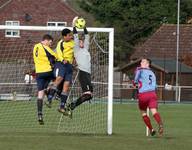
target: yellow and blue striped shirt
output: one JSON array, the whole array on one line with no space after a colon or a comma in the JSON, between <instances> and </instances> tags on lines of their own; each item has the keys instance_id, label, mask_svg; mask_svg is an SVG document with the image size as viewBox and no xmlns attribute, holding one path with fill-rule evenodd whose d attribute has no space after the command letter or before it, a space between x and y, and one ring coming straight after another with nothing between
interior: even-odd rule
<instances>
[{"instance_id":1,"label":"yellow and blue striped shirt","mask_svg":"<svg viewBox=\"0 0 192 150\"><path fill-rule=\"evenodd\" d=\"M57 59L57 55L56 54L50 47L46 46L41 43L39 43L35 45L33 51L33 57L35 65L35 69L36 73L40 73L52 71L52 64L55 59Z\"/></svg>"},{"instance_id":2,"label":"yellow and blue striped shirt","mask_svg":"<svg viewBox=\"0 0 192 150\"><path fill-rule=\"evenodd\" d=\"M62 61L61 62L64 60L67 61L71 64L73 63L74 57L74 41L72 40L68 42L64 42L63 40L60 40L57 45L56 50L57 55L58 59L58 61Z\"/></svg>"}]
</instances>

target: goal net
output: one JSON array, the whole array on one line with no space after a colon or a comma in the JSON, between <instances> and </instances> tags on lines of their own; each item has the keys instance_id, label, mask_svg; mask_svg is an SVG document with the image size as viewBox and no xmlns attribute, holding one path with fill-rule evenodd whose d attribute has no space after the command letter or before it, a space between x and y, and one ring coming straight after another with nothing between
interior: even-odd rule
<instances>
[{"instance_id":1,"label":"goal net","mask_svg":"<svg viewBox=\"0 0 192 150\"><path fill-rule=\"evenodd\" d=\"M70 133L78 133L101 134L105 133L112 134L112 110L113 88L113 38L114 34L112 28L88 28L90 35L90 48L92 68L91 76L94 90L93 91L93 99L90 101L82 104L73 111L73 118L66 117L57 112L59 104L58 100L53 100L53 106L51 109L44 106L43 108L45 125L41 126L37 123L36 109L37 87L34 77L34 67L32 53L34 44L40 42L43 35L48 33L54 37L53 49L55 48L58 40L61 39L60 33L63 28L30 26L8 26L0 25L0 70L0 130L32 131L54 131ZM74 69L72 85L70 89L70 95L68 101L69 102L76 100L82 93L77 77L78 71ZM6 32L13 32L15 31L19 31L20 35L16 37L5 37Z\"/></svg>"}]
</instances>

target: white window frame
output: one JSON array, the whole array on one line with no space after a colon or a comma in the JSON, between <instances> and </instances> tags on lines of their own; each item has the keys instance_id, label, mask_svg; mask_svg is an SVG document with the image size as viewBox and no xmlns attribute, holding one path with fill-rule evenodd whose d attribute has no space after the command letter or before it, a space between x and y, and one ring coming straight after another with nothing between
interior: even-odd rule
<instances>
[{"instance_id":1,"label":"white window frame","mask_svg":"<svg viewBox=\"0 0 192 150\"><path fill-rule=\"evenodd\" d=\"M5 30L5 37L20 37L20 30ZM20 21L5 21L5 25L8 26L19 26L20 25ZM8 34L9 33L11 34Z\"/></svg>"},{"instance_id":2,"label":"white window frame","mask_svg":"<svg viewBox=\"0 0 192 150\"><path fill-rule=\"evenodd\" d=\"M52 22L47 22L47 26L51 26L60 27L66 27L67 26L67 22L54 22L50 21ZM59 24L63 24L64 25L59 25ZM52 25L49 24L54 24Z\"/></svg>"}]
</instances>

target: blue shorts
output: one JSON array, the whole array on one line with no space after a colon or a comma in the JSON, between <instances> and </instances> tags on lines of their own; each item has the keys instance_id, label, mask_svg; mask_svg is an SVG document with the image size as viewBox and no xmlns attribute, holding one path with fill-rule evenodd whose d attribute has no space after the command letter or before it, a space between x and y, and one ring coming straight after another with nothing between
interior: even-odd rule
<instances>
[{"instance_id":1,"label":"blue shorts","mask_svg":"<svg viewBox=\"0 0 192 150\"><path fill-rule=\"evenodd\" d=\"M64 78L64 81L70 81L71 83L72 79L72 75L73 71L72 68L72 64L67 63L65 64L61 63L63 62L56 62L54 66L54 76L56 77L60 76Z\"/></svg>"},{"instance_id":2,"label":"blue shorts","mask_svg":"<svg viewBox=\"0 0 192 150\"><path fill-rule=\"evenodd\" d=\"M50 81L54 79L54 75L52 71L51 72L39 73L37 73L37 77L36 78L38 91L39 91L43 90L47 88L50 82Z\"/></svg>"}]
</instances>

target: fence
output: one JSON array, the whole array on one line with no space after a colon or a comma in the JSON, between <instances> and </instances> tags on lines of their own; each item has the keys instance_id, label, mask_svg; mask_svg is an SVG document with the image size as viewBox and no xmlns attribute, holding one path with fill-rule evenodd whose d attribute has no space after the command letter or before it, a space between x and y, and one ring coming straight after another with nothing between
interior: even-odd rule
<instances>
[{"instance_id":1,"label":"fence","mask_svg":"<svg viewBox=\"0 0 192 150\"><path fill-rule=\"evenodd\" d=\"M4 89L0 94L0 100L30 100L34 97L36 97L36 92L37 88L36 87L36 83L27 84L25 83L0 83L0 87ZM169 86L169 88L167 88L163 85L158 85L157 88L157 93L159 102L191 102L192 104L192 86L177 86L179 87L173 86ZM113 88L113 93L114 101L125 102L137 99L136 94L137 96L137 89L133 89L132 84L124 84L114 83ZM107 84L108 83L101 82L103 83L97 82L93 82L95 95L97 95L100 86ZM178 88L178 97L176 100L176 88ZM12 88L11 93L8 93L8 90L9 92ZM6 90L5 89L7 89L7 93Z\"/></svg>"},{"instance_id":2,"label":"fence","mask_svg":"<svg viewBox=\"0 0 192 150\"><path fill-rule=\"evenodd\" d=\"M192 86L169 86L171 87L166 89L166 86L164 85L159 85L158 84L156 92L157 90L158 100L161 102L192 102ZM132 84L114 84L114 90L113 88L114 94L114 99L119 100L120 102L137 99L136 94L137 96L137 90L132 87L131 88ZM178 96L176 99L176 88L178 88Z\"/></svg>"}]
</instances>

